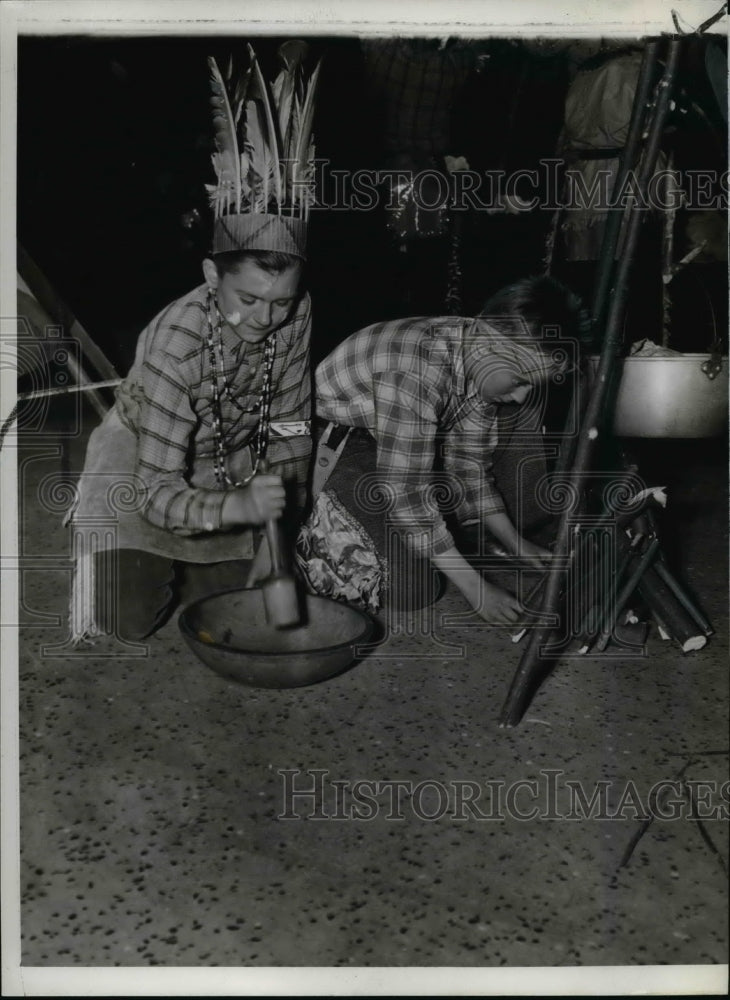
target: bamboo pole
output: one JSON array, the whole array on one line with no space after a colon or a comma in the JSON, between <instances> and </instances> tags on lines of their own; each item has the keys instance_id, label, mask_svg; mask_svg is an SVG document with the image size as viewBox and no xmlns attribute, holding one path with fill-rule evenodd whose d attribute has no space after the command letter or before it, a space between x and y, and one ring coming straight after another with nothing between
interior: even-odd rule
<instances>
[{"instance_id":1,"label":"bamboo pole","mask_svg":"<svg viewBox=\"0 0 730 1000\"><path fill-rule=\"evenodd\" d=\"M17 260L17 270L41 306L53 321L65 327L67 337L79 339L83 353L90 363L103 378L111 380L120 378L117 371L64 301L58 294L19 242L16 246Z\"/></svg>"},{"instance_id":2,"label":"bamboo pole","mask_svg":"<svg viewBox=\"0 0 730 1000\"><path fill-rule=\"evenodd\" d=\"M728 4L724 2L717 12L705 21L700 24L696 31L697 34L702 34L707 30L726 14L728 9Z\"/></svg>"},{"instance_id":3,"label":"bamboo pole","mask_svg":"<svg viewBox=\"0 0 730 1000\"><path fill-rule=\"evenodd\" d=\"M659 44L655 39L647 43L643 56L632 108L632 113L626 141L621 157L611 196L621 190L626 181L629 171L635 167L640 147L644 120L657 61ZM615 210L609 212L605 227L593 298L591 317L592 330L600 327L604 315L609 288L614 271L615 259L623 213ZM571 468L574 459L577 437L572 428L580 425L589 396L585 384L586 378L582 375L572 397L561 448L555 470L556 474L563 474Z\"/></svg>"},{"instance_id":4,"label":"bamboo pole","mask_svg":"<svg viewBox=\"0 0 730 1000\"><path fill-rule=\"evenodd\" d=\"M642 137L642 130L658 56L659 44L658 40L651 40L647 44L644 52L632 108L632 114L625 146L619 161L619 166L612 194L621 191L630 170L634 168ZM595 328L601 326L605 315L605 310L615 266L615 260L623 217L623 212L615 210L608 213L597 273L592 309L592 322Z\"/></svg>"},{"instance_id":5,"label":"bamboo pole","mask_svg":"<svg viewBox=\"0 0 730 1000\"><path fill-rule=\"evenodd\" d=\"M661 277L662 325L662 346L668 347L671 335L671 309L672 305L669 287L673 275L674 257L674 234L676 214L676 208L674 204L674 190L671 190L672 197L670 206L664 209L663 218ZM667 166L667 172L672 171L674 166L673 151L669 155ZM667 186L671 185L672 181L666 180Z\"/></svg>"},{"instance_id":6,"label":"bamboo pole","mask_svg":"<svg viewBox=\"0 0 730 1000\"><path fill-rule=\"evenodd\" d=\"M623 315L627 299L630 270L636 253L642 216L642 210L634 204L630 215L624 251L620 259L614 292L611 297L597 376L588 402L579 435L572 476L579 487L588 470L602 425L610 426L605 413L610 379L621 340ZM657 95L647 125L647 142L637 184L643 198L658 155L660 141L670 106L671 95L676 77L681 47L681 39L671 39L665 72L657 87ZM517 724L527 703L529 691L537 677L540 658L547 652L547 644L553 630L551 626L539 626L533 630L511 685L500 718L500 727L510 728ZM542 610L545 615L558 615L562 573L561 556L568 552L571 512L566 508L561 518L555 557L549 576Z\"/></svg>"},{"instance_id":7,"label":"bamboo pole","mask_svg":"<svg viewBox=\"0 0 730 1000\"><path fill-rule=\"evenodd\" d=\"M30 327L38 337L38 345L42 349L53 346L53 341L44 340L44 333L48 327L53 325L53 320L40 303L33 296L21 275L17 277L23 288L18 288L18 310L19 318L30 323ZM82 364L74 357L74 351L65 351L66 357L64 364L71 376L78 384L88 387L89 401L99 416L103 419L109 407L101 395L95 390L104 384L92 383ZM72 390L74 386L67 386L60 389L45 389L17 395L17 403L29 399L64 394ZM109 384L119 384L119 377L114 380L109 380Z\"/></svg>"},{"instance_id":8,"label":"bamboo pole","mask_svg":"<svg viewBox=\"0 0 730 1000\"><path fill-rule=\"evenodd\" d=\"M110 388L115 388L119 386L122 380L118 378L117 379L105 380L97 382L84 382L77 384L57 388L49 389L34 390L18 394L17 400L21 401L87 392L94 393L99 389ZM103 418L108 408L105 406L101 414Z\"/></svg>"},{"instance_id":9,"label":"bamboo pole","mask_svg":"<svg viewBox=\"0 0 730 1000\"><path fill-rule=\"evenodd\" d=\"M0 447L18 415L20 402L41 398L89 392L89 398L102 420L109 410L97 390L103 388L114 388L120 384L121 379L115 379L94 383L87 383L52 389L28 391L18 395L17 400L11 411L4 420L0 429Z\"/></svg>"}]
</instances>

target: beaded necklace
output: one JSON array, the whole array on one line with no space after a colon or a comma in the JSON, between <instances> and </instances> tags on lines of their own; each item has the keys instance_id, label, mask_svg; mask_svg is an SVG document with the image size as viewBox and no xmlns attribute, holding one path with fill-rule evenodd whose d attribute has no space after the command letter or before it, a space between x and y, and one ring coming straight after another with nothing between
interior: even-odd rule
<instances>
[{"instance_id":1,"label":"beaded necklace","mask_svg":"<svg viewBox=\"0 0 730 1000\"><path fill-rule=\"evenodd\" d=\"M218 484L239 487L247 485L260 468L268 448L271 395L271 379L276 348L275 332L271 333L266 340L264 352L264 371L261 395L258 401L250 407L242 407L234 397L224 371L222 344L222 320L214 290L208 289L206 311L208 331L207 342L211 373L212 397L212 418L215 441L214 470ZM226 452L222 421L221 400L223 394L242 413L251 413L258 407L259 419L255 431L255 450L256 456L251 473L238 483L231 479L226 468ZM221 360L220 385L216 355L216 347ZM215 326L212 317L213 308L216 315Z\"/></svg>"}]
</instances>

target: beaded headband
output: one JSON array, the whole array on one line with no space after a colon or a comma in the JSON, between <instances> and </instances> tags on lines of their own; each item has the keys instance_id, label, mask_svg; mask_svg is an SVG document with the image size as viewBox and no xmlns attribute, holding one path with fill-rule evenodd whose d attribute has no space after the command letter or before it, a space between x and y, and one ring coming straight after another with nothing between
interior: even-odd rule
<instances>
[{"instance_id":1,"label":"beaded headband","mask_svg":"<svg viewBox=\"0 0 730 1000\"><path fill-rule=\"evenodd\" d=\"M211 156L218 183L206 186L214 216L212 253L242 250L273 250L305 258L307 225L310 207L314 200L315 151L312 133L316 89L320 63L306 80L302 64L309 48L304 41L288 41L277 50L283 67L270 87L264 79L253 48L248 44L249 67L233 85L233 68L230 63L225 80L214 58L208 60L211 78L211 97L216 152Z\"/></svg>"}]
</instances>

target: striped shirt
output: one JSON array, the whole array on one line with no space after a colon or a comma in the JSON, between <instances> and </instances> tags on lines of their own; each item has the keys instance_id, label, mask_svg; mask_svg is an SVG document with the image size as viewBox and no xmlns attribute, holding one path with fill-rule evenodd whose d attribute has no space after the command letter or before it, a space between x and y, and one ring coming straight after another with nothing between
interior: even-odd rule
<instances>
[{"instance_id":1,"label":"striped shirt","mask_svg":"<svg viewBox=\"0 0 730 1000\"><path fill-rule=\"evenodd\" d=\"M147 496L143 514L153 524L184 536L222 529L221 513L227 490L216 481L214 473L215 445L212 417L212 378L207 340L206 285L202 285L165 308L141 333L132 370L117 391L116 406L122 420L137 436L136 473L146 486ZM237 482L251 466L247 445L258 422L264 367L264 344L245 343L224 323L221 331L222 351L215 357L220 390L224 377L243 412L221 391L221 413L229 476ZM311 306L308 294L303 295L290 319L276 333L276 351L272 374L271 421L309 420L311 416L311 380L309 361ZM311 450L310 435L280 439L272 436L268 452L270 470L297 484L302 502Z\"/></svg>"},{"instance_id":2,"label":"striped shirt","mask_svg":"<svg viewBox=\"0 0 730 1000\"><path fill-rule=\"evenodd\" d=\"M465 377L463 355L466 332L478 333L485 321L448 318L408 318L372 325L349 337L319 365L315 374L317 415L335 423L368 429L377 442L377 480L385 486L393 504L387 516L406 533L410 547L422 555L440 554L455 545L443 516L451 512L461 524L479 521L487 515L505 510L491 474L491 457L497 445L496 405L484 403Z\"/></svg>"}]
</instances>

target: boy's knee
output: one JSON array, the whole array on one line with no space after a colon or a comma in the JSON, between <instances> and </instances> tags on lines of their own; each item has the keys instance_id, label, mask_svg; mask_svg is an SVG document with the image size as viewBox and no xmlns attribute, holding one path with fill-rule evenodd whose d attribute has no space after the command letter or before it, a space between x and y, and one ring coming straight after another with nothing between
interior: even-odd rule
<instances>
[{"instance_id":1,"label":"boy's knee","mask_svg":"<svg viewBox=\"0 0 730 1000\"><path fill-rule=\"evenodd\" d=\"M97 582L97 622L102 631L133 641L138 641L152 634L164 624L174 606L174 565L170 559L139 551L122 549L96 554Z\"/></svg>"}]
</instances>

